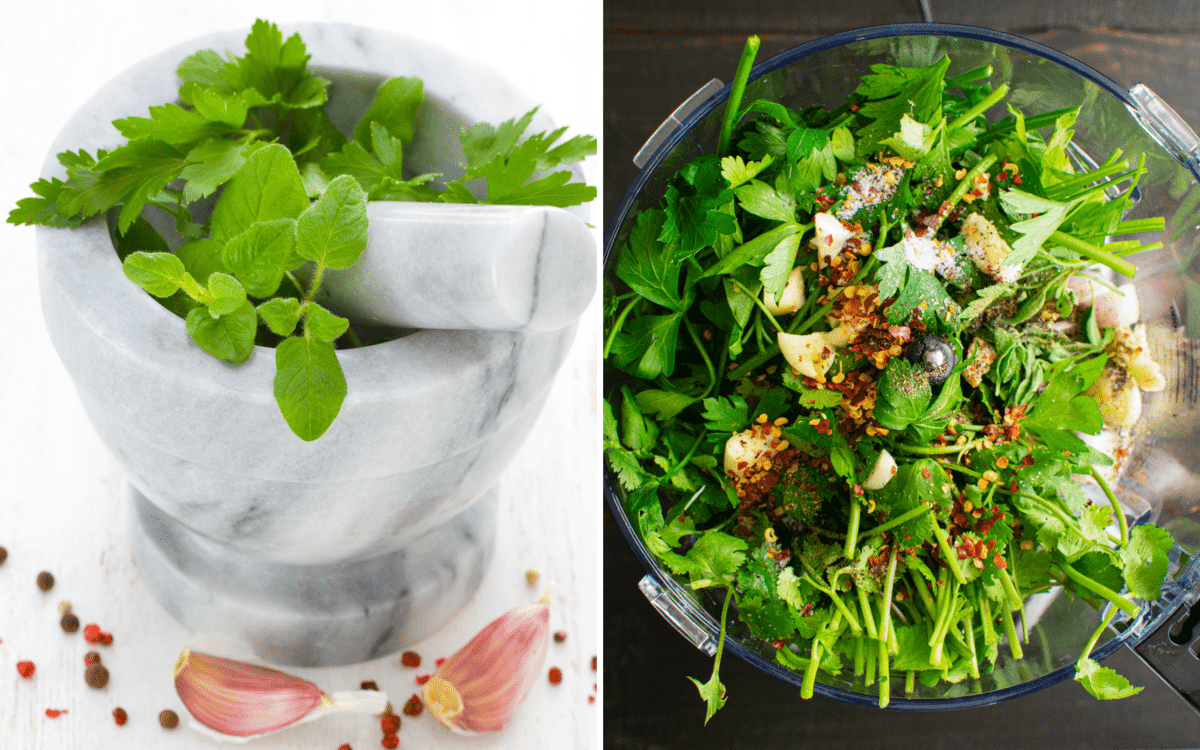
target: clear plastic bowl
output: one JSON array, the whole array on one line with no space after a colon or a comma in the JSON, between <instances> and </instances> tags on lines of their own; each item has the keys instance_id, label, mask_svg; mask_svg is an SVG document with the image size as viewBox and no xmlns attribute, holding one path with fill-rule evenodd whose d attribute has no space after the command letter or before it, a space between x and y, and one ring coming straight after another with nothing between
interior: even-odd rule
<instances>
[{"instance_id":1,"label":"clear plastic bowl","mask_svg":"<svg viewBox=\"0 0 1200 750\"><path fill-rule=\"evenodd\" d=\"M830 109L843 101L873 64L926 65L948 54L952 60L949 77L991 63L993 86L1005 81L1012 88L1007 100L1029 116L1081 104L1075 127L1076 160L1100 162L1118 147L1132 165L1144 154L1147 168L1126 218L1166 216L1167 231L1138 239L1164 242L1164 249L1134 256L1143 321L1150 321L1152 349L1167 373L1168 390L1145 396L1143 416L1131 443L1117 492L1131 523L1151 521L1167 528L1177 543L1162 599L1143 604L1138 618L1119 615L1091 656L1101 660L1124 646L1135 645L1167 620L1200 578L1195 562L1200 537L1200 350L1186 336L1200 328L1200 236L1199 142L1172 110L1142 85L1128 91L1092 68L1040 44L998 32L944 24L903 24L853 31L813 41L755 66L742 102L768 97L798 110L816 103ZM1074 665L1103 615L1089 605L1052 590L1028 601L1029 639L1022 659L1013 659L1005 643L992 672L954 684L920 685L909 695L894 685L889 709L930 710L980 706L1031 693L1075 676ZM606 268L613 251L626 243L638 211L657 206L672 174L701 153L715 152L729 85L680 118L682 125L659 141L611 218L605 237ZM708 653L714 652L719 631L720 598L706 591L694 592L655 560L626 516L619 486L606 476L606 498L613 515L649 575L640 584L649 599L682 634ZM803 677L776 664L772 644L756 639L731 615L725 651L798 688ZM839 679L821 675L815 693L860 705L878 705L877 687L867 687L847 669ZM993 120L1004 116L1003 103L989 113Z\"/></svg>"}]
</instances>

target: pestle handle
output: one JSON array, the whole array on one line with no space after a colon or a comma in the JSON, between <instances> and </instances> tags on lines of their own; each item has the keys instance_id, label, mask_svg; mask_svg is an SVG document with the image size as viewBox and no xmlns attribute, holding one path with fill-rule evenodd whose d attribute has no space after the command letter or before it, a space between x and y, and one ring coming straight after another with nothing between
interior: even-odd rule
<instances>
[{"instance_id":1,"label":"pestle handle","mask_svg":"<svg viewBox=\"0 0 1200 750\"><path fill-rule=\"evenodd\" d=\"M320 291L321 302L335 312L365 323L407 328L559 330L576 320L589 304L597 284L597 253L595 239L586 224L571 212L557 207L393 202L380 201L368 204L369 238L367 249L352 268L327 272Z\"/></svg>"}]
</instances>

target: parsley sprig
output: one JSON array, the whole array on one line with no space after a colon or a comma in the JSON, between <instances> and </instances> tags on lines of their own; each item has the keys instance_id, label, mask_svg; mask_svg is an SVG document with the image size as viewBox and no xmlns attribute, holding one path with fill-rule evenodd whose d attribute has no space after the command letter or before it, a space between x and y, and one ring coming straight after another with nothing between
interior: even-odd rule
<instances>
[{"instance_id":1,"label":"parsley sprig","mask_svg":"<svg viewBox=\"0 0 1200 750\"><path fill-rule=\"evenodd\" d=\"M8 222L73 228L102 213L112 216L114 242L126 276L185 319L189 337L211 356L237 364L249 359L256 344L275 347L274 396L290 429L304 441L317 440L335 420L348 390L335 348L360 344L349 322L314 301L326 270L352 267L367 246L367 201L381 200L569 206L594 200L596 188L574 181L567 166L597 152L593 136L563 137L567 128L525 136L537 109L496 126L480 123L461 130L464 174L438 189L430 185L440 174L408 175L403 166L403 147L411 141L424 90L420 78L400 77L385 81L349 137L337 130L325 109L329 82L308 68L309 55L298 33L286 39L276 25L259 19L246 37L244 56L203 49L179 63L179 102L149 107L148 117L130 116L112 123L128 142L111 150L64 152L57 156L67 178L40 179L31 185L34 196L19 200ZM183 243L173 251L143 214L150 206L173 216ZM209 218L196 217L196 202L220 192ZM482 180L482 198L466 187L470 180Z\"/></svg>"}]
</instances>

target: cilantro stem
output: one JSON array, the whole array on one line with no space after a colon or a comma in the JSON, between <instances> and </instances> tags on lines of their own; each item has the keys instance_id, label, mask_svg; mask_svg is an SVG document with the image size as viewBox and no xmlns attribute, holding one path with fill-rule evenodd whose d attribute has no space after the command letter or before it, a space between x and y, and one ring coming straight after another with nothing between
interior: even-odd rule
<instances>
[{"instance_id":1,"label":"cilantro stem","mask_svg":"<svg viewBox=\"0 0 1200 750\"><path fill-rule=\"evenodd\" d=\"M683 319L684 325L696 346L704 362L709 378L709 383L707 387L698 398L701 400L708 396L716 384L717 379L713 364L705 348L703 341L697 333L691 321L684 314Z\"/></svg>"},{"instance_id":2,"label":"cilantro stem","mask_svg":"<svg viewBox=\"0 0 1200 750\"><path fill-rule=\"evenodd\" d=\"M927 505L921 505L858 535L858 542L868 537L881 533L913 519L917 518L931 510L931 506Z\"/></svg>"},{"instance_id":3,"label":"cilantro stem","mask_svg":"<svg viewBox=\"0 0 1200 750\"><path fill-rule=\"evenodd\" d=\"M1006 636L1012 653L1015 659L1023 659L1023 650L1016 632L1015 626L1010 608L1006 606L1002 606L1000 610Z\"/></svg>"},{"instance_id":4,"label":"cilantro stem","mask_svg":"<svg viewBox=\"0 0 1200 750\"><path fill-rule=\"evenodd\" d=\"M842 617L843 615L853 631L857 633L861 632L862 628L857 619L850 612L846 606L837 595L831 586L828 587L823 585L806 572L800 578L829 597Z\"/></svg>"},{"instance_id":5,"label":"cilantro stem","mask_svg":"<svg viewBox=\"0 0 1200 750\"><path fill-rule=\"evenodd\" d=\"M894 544L890 552L888 566L881 605L883 610L880 614L879 637L881 641L885 641L889 638L891 622L891 607L897 563L899 555L899 551Z\"/></svg>"},{"instance_id":6,"label":"cilantro stem","mask_svg":"<svg viewBox=\"0 0 1200 750\"><path fill-rule=\"evenodd\" d=\"M878 704L880 708L886 708L890 701L890 659L888 655L888 644L886 640L880 640L878 648L879 655L878 658L879 663L878 667L879 677L879 700Z\"/></svg>"},{"instance_id":7,"label":"cilantro stem","mask_svg":"<svg viewBox=\"0 0 1200 750\"><path fill-rule=\"evenodd\" d=\"M705 437L705 433L702 431L695 440L685 456L670 469L659 481L665 483L681 468L688 463Z\"/></svg>"},{"instance_id":8,"label":"cilantro stem","mask_svg":"<svg viewBox=\"0 0 1200 750\"><path fill-rule=\"evenodd\" d=\"M1017 591L1014 583L1011 579L1006 570L998 567L997 576L1000 580L1005 593L1009 600L1010 610L1016 610L1022 608L1022 599Z\"/></svg>"},{"instance_id":9,"label":"cilantro stem","mask_svg":"<svg viewBox=\"0 0 1200 750\"><path fill-rule=\"evenodd\" d=\"M812 697L817 672L822 659L821 648L823 644L819 637L813 637L811 655L809 664L806 668L801 688L801 697L807 699ZM842 614L839 610L833 614L825 626L826 632L837 630Z\"/></svg>"},{"instance_id":10,"label":"cilantro stem","mask_svg":"<svg viewBox=\"0 0 1200 750\"><path fill-rule=\"evenodd\" d=\"M945 81L945 89L950 89L982 79L991 76L993 69L991 65L985 65L973 69Z\"/></svg>"},{"instance_id":11,"label":"cilantro stem","mask_svg":"<svg viewBox=\"0 0 1200 750\"><path fill-rule=\"evenodd\" d=\"M731 139L737 116L752 67L760 45L760 38L756 35L751 35L746 42L732 83L729 97L727 101L719 137L717 154L719 158L723 158L729 154Z\"/></svg>"},{"instance_id":12,"label":"cilantro stem","mask_svg":"<svg viewBox=\"0 0 1200 750\"><path fill-rule=\"evenodd\" d=\"M856 590L862 616L864 627L868 636L873 639L878 639L881 632L877 629L867 593L862 587L856 586Z\"/></svg>"},{"instance_id":13,"label":"cilantro stem","mask_svg":"<svg viewBox=\"0 0 1200 750\"><path fill-rule=\"evenodd\" d=\"M1080 657L1081 660L1089 657L1104 630L1110 625L1115 616L1117 609L1113 606L1109 611L1091 637L1085 646Z\"/></svg>"},{"instance_id":14,"label":"cilantro stem","mask_svg":"<svg viewBox=\"0 0 1200 750\"><path fill-rule=\"evenodd\" d=\"M966 584L967 582L963 573L957 563L956 554L950 544L946 533L941 527L935 515L930 518L936 539L944 557L944 563L950 570L959 584Z\"/></svg>"},{"instance_id":15,"label":"cilantro stem","mask_svg":"<svg viewBox=\"0 0 1200 750\"><path fill-rule=\"evenodd\" d=\"M1057 242L1064 247L1092 260L1107 266L1115 272L1119 273L1129 278L1133 278L1136 271L1135 265L1109 252L1056 229L1050 236L1050 240Z\"/></svg>"},{"instance_id":16,"label":"cilantro stem","mask_svg":"<svg viewBox=\"0 0 1200 750\"><path fill-rule=\"evenodd\" d=\"M1136 617L1139 612L1138 607L1120 594L1077 571L1065 560L1061 561L1056 560L1055 563L1067 576L1071 580L1092 592L1108 600L1131 616Z\"/></svg>"},{"instance_id":17,"label":"cilantro stem","mask_svg":"<svg viewBox=\"0 0 1200 750\"><path fill-rule=\"evenodd\" d=\"M1008 93L1009 89L1008 84L1001 84L983 99L979 102L967 110L948 125L946 129L948 131L961 127L974 119L994 105Z\"/></svg>"},{"instance_id":18,"label":"cilantro stem","mask_svg":"<svg viewBox=\"0 0 1200 750\"><path fill-rule=\"evenodd\" d=\"M850 502L848 525L846 533L846 538L844 548L844 556L850 559L853 559L857 542L862 506L861 502L852 498Z\"/></svg>"},{"instance_id":19,"label":"cilantro stem","mask_svg":"<svg viewBox=\"0 0 1200 750\"><path fill-rule=\"evenodd\" d=\"M1025 131L1033 131L1050 125L1054 125L1061 116L1078 111L1078 106L1065 108L1025 118ZM1016 118L997 123L984 133L980 134L978 141L983 142L993 140L1016 128Z\"/></svg>"},{"instance_id":20,"label":"cilantro stem","mask_svg":"<svg viewBox=\"0 0 1200 750\"><path fill-rule=\"evenodd\" d=\"M608 335L606 339L602 358L607 359L616 334L620 331L626 318L639 298L634 296L626 305L619 315Z\"/></svg>"},{"instance_id":21,"label":"cilantro stem","mask_svg":"<svg viewBox=\"0 0 1200 750\"><path fill-rule=\"evenodd\" d=\"M1089 472L1093 478L1101 488L1105 494L1112 508L1115 517L1118 523L1120 531L1120 544L1123 546L1129 543L1129 528L1122 509L1119 502L1109 484L1093 465L1089 465Z\"/></svg>"}]
</instances>

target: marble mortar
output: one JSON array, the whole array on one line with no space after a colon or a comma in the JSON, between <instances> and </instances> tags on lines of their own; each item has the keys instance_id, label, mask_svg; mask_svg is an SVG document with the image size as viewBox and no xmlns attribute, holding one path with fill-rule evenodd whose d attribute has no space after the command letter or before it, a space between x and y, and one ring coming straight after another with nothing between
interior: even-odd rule
<instances>
[{"instance_id":1,"label":"marble mortar","mask_svg":"<svg viewBox=\"0 0 1200 750\"><path fill-rule=\"evenodd\" d=\"M125 278L103 221L93 220L74 230L38 228L39 265L44 314L52 342L73 379L88 417L125 472L134 506L134 550L146 581L166 608L192 630L215 630L242 640L266 659L294 666L339 665L377 658L428 636L456 614L479 586L494 544L495 482L532 427L575 334L573 321L549 330L424 330L391 342L338 352L349 392L336 421L322 438L309 444L292 435L273 400L274 352L260 347L239 367L213 359L190 341L182 321ZM333 72L330 109L345 133L369 103L375 86L391 75L423 77L426 97L404 163L415 171L460 174L457 134L462 124L502 121L527 112L535 104L488 68L416 39L337 23L283 27L285 36L300 32L312 57L309 66ZM45 178L64 176L53 155L63 150L111 148L122 142L110 121L176 99L178 62L198 49L243 50L244 31L203 36L136 65L100 90L63 128L42 171ZM533 131L553 127L539 112Z\"/></svg>"}]
</instances>

